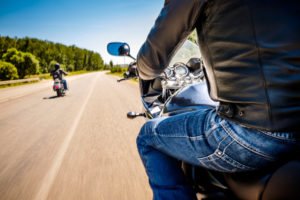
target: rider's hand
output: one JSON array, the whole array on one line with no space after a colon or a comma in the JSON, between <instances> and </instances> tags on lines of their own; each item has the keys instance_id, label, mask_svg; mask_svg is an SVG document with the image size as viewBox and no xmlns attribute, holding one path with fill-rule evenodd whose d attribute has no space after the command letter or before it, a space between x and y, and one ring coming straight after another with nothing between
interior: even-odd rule
<instances>
[{"instance_id":1,"label":"rider's hand","mask_svg":"<svg viewBox=\"0 0 300 200\"><path fill-rule=\"evenodd\" d=\"M137 67L136 62L131 62L133 63L130 63L128 67L128 71L126 73L128 72L127 77L136 77L137 75Z\"/></svg>"}]
</instances>

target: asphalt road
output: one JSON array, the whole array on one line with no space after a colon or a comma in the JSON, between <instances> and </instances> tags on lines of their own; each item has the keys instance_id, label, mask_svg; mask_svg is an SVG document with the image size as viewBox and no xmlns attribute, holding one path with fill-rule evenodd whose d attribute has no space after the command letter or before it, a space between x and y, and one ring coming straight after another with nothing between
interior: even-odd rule
<instances>
[{"instance_id":1,"label":"asphalt road","mask_svg":"<svg viewBox=\"0 0 300 200\"><path fill-rule=\"evenodd\" d=\"M131 111L141 111L137 84L130 82L116 83L117 78L101 72L67 78L70 90L64 98L55 98L51 81L5 89L0 89L0 200L42 200L46 199L61 200L97 200L146 200L152 198L152 194L148 185L148 181L136 148L135 140L144 119L140 118L133 120L126 119L126 112Z\"/></svg>"}]
</instances>

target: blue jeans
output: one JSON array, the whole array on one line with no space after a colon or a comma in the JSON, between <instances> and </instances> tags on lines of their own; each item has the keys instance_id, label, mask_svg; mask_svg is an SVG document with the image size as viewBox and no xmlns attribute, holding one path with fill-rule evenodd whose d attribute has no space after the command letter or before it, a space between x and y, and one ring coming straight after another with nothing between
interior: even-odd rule
<instances>
[{"instance_id":1,"label":"blue jeans","mask_svg":"<svg viewBox=\"0 0 300 200\"><path fill-rule=\"evenodd\" d=\"M64 79L63 78L62 82L65 90L69 90L68 89L67 81Z\"/></svg>"},{"instance_id":2,"label":"blue jeans","mask_svg":"<svg viewBox=\"0 0 300 200\"><path fill-rule=\"evenodd\" d=\"M223 119L218 116L214 108L208 106L204 106L199 110L194 112L186 113L170 117L164 117L148 121L142 128L137 139L138 150L146 170L155 200L161 199L168 200L187 200L196 199L195 193L186 182L184 175L181 169L181 160L194 165L217 171L230 173L254 170L260 168L270 165L299 148L299 143L290 133L273 133L260 131L246 128L232 122Z\"/></svg>"}]
</instances>

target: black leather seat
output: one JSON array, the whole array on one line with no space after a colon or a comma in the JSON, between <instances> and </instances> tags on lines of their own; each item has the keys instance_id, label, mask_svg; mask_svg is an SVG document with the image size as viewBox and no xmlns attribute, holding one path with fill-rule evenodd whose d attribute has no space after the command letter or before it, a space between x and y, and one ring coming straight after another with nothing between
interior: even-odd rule
<instances>
[{"instance_id":1,"label":"black leather seat","mask_svg":"<svg viewBox=\"0 0 300 200\"><path fill-rule=\"evenodd\" d=\"M225 175L225 180L228 186L233 192L237 197L238 199L247 200L296 200L300 199L300 160L295 160L287 163L276 169L267 172L265 171L245 173L231 174Z\"/></svg>"}]
</instances>

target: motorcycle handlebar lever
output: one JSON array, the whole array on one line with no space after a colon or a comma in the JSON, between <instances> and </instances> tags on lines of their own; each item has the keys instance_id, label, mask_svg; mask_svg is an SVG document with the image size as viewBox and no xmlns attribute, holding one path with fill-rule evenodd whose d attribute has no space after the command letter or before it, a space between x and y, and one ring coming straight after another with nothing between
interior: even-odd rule
<instances>
[{"instance_id":1,"label":"motorcycle handlebar lever","mask_svg":"<svg viewBox=\"0 0 300 200\"><path fill-rule=\"evenodd\" d=\"M137 78L139 77L136 76L129 76L131 77L121 78L123 79L118 79L117 82L119 82L132 79Z\"/></svg>"},{"instance_id":2,"label":"motorcycle handlebar lever","mask_svg":"<svg viewBox=\"0 0 300 200\"><path fill-rule=\"evenodd\" d=\"M123 79L118 79L117 82L119 82L124 81L129 79L127 78L121 78Z\"/></svg>"},{"instance_id":3,"label":"motorcycle handlebar lever","mask_svg":"<svg viewBox=\"0 0 300 200\"><path fill-rule=\"evenodd\" d=\"M128 112L127 114L127 118L132 119L133 119L137 117L146 117L146 114L144 113L138 113L132 112Z\"/></svg>"}]
</instances>

